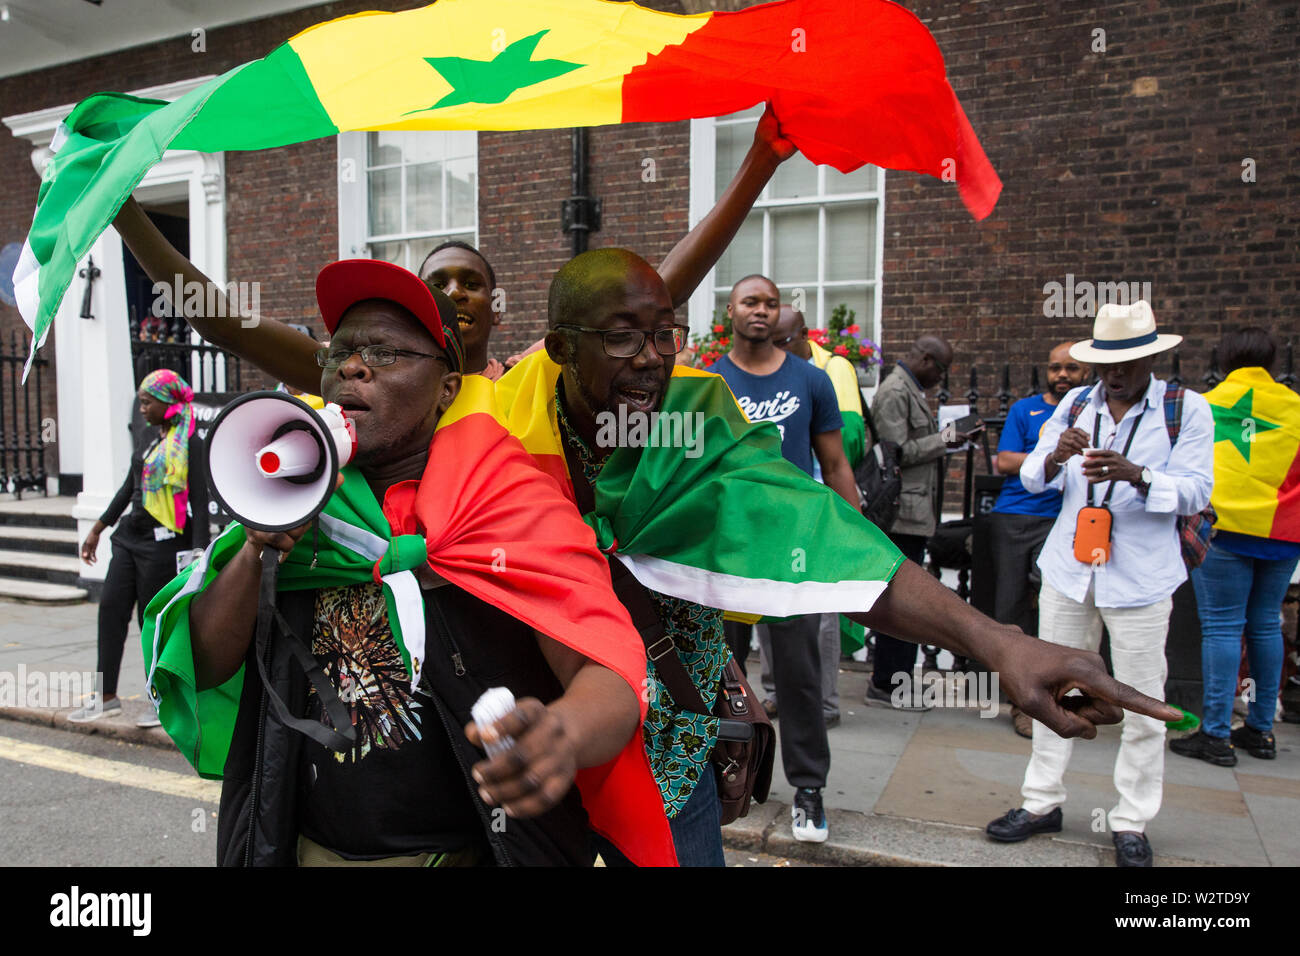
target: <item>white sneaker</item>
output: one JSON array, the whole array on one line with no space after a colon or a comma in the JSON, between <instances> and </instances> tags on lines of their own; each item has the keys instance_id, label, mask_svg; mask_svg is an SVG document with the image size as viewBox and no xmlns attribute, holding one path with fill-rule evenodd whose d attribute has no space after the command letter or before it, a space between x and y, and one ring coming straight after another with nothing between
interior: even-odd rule
<instances>
[{"instance_id":1,"label":"white sneaker","mask_svg":"<svg viewBox=\"0 0 1300 956\"><path fill-rule=\"evenodd\" d=\"M806 788L797 788L792 809L792 830L794 839L800 842L823 843L827 841L829 832L820 789Z\"/></svg>"},{"instance_id":2,"label":"white sneaker","mask_svg":"<svg viewBox=\"0 0 1300 956\"><path fill-rule=\"evenodd\" d=\"M151 728L161 726L161 723L155 711L151 710L136 721L136 726L140 728Z\"/></svg>"},{"instance_id":3,"label":"white sneaker","mask_svg":"<svg viewBox=\"0 0 1300 956\"><path fill-rule=\"evenodd\" d=\"M84 706L70 713L67 718L70 722L79 723L91 722L106 717L120 716L122 712L120 699L116 697L112 700L104 703L99 695L92 695L90 701Z\"/></svg>"}]
</instances>

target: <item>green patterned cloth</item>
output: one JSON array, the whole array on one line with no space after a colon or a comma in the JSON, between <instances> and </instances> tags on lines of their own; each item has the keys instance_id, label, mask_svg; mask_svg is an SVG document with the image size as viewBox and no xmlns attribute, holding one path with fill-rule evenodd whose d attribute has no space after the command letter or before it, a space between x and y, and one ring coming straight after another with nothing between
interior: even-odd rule
<instances>
[{"instance_id":1,"label":"green patterned cloth","mask_svg":"<svg viewBox=\"0 0 1300 956\"><path fill-rule=\"evenodd\" d=\"M647 661L648 708L642 731L652 771L661 793L668 818L673 818L681 812L703 773L711 773L710 756L716 742L718 718L682 710L659 680L654 662ZM652 603L707 708L712 708L721 676L730 653L723 633L723 612L649 590ZM563 433L578 454L587 482L594 484L603 465L572 427L565 416L563 400L556 394L557 417Z\"/></svg>"}]
</instances>

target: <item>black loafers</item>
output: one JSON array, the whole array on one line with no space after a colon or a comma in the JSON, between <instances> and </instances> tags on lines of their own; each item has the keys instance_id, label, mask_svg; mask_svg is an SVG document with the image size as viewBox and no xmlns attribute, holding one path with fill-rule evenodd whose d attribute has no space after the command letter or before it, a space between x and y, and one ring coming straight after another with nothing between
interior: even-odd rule
<instances>
[{"instance_id":1,"label":"black loafers","mask_svg":"<svg viewBox=\"0 0 1300 956\"><path fill-rule=\"evenodd\" d=\"M1153 854L1150 844L1144 834L1131 831L1113 833L1113 841L1116 851L1116 867L1153 867Z\"/></svg>"},{"instance_id":2,"label":"black loafers","mask_svg":"<svg viewBox=\"0 0 1300 956\"><path fill-rule=\"evenodd\" d=\"M1000 842L1020 842L1037 833L1061 832L1062 826L1062 813L1059 807L1036 819L1027 811L1019 808L1008 811L1005 815L991 822L986 828L987 835L994 840Z\"/></svg>"}]
</instances>

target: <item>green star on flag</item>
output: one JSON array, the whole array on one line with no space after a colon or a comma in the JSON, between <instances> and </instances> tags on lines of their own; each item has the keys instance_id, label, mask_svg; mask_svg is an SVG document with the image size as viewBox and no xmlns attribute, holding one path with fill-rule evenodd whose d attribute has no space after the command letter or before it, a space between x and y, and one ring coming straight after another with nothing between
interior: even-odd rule
<instances>
[{"instance_id":1,"label":"green star on flag","mask_svg":"<svg viewBox=\"0 0 1300 956\"><path fill-rule=\"evenodd\" d=\"M1253 389L1248 389L1232 406L1228 407L1210 404L1215 424L1214 442L1228 440L1241 454L1249 464L1251 445L1257 433L1279 428L1279 425L1257 417L1253 413Z\"/></svg>"},{"instance_id":2,"label":"green star on flag","mask_svg":"<svg viewBox=\"0 0 1300 956\"><path fill-rule=\"evenodd\" d=\"M472 60L460 57L429 57L423 58L454 88L428 110L469 103L496 104L503 102L518 89L555 78L585 65L556 59L533 61L532 56L541 38L549 31L544 30L509 45L490 61ZM409 112L423 112L427 110L415 110Z\"/></svg>"}]
</instances>

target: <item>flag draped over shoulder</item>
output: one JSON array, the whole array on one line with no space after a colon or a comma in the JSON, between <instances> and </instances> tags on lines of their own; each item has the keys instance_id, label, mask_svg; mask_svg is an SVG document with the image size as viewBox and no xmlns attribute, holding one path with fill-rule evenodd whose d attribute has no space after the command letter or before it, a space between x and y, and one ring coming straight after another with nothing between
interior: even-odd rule
<instances>
[{"instance_id":1,"label":"flag draped over shoulder","mask_svg":"<svg viewBox=\"0 0 1300 956\"><path fill-rule=\"evenodd\" d=\"M319 540L309 531L280 567L280 590L310 589L382 581L393 636L415 685L424 659L424 605L413 570L425 563L448 581L619 674L640 697L646 669L643 643L611 588L607 562L596 549L590 529L582 523L552 481L538 474L528 455L501 425L495 413L491 382L479 376L466 376L460 395L438 424L424 478L390 487L381 509L363 476L353 468L344 468L345 481L322 512ZM163 725L201 775L216 778L222 775L239 705L243 670L219 687L197 692L190 640L189 605L244 544L244 528L234 523L212 544L202 558L164 588L148 606L142 640L146 666ZM636 733L613 762L579 771L576 779L593 826L642 866L673 864L675 856L660 793L651 774L641 735Z\"/></svg>"},{"instance_id":2,"label":"flag draped over shoulder","mask_svg":"<svg viewBox=\"0 0 1300 956\"><path fill-rule=\"evenodd\" d=\"M1235 369L1225 380L1205 395L1213 414L1215 426L1214 485L1211 503L1217 514L1215 529L1300 543L1300 396L1277 382L1261 367Z\"/></svg>"},{"instance_id":3,"label":"flag draped over shoulder","mask_svg":"<svg viewBox=\"0 0 1300 956\"><path fill-rule=\"evenodd\" d=\"M904 559L884 534L844 500L782 457L779 433L773 423L749 423L721 376L677 365L643 447L618 447L608 458L594 485L595 510L586 517L602 550L616 553L644 586L713 608L777 616L870 609ZM561 370L543 351L527 357L497 382L497 394L507 426L544 470L559 475L572 495L555 415L555 386Z\"/></svg>"},{"instance_id":4,"label":"flag draped over shoulder","mask_svg":"<svg viewBox=\"0 0 1300 956\"><path fill-rule=\"evenodd\" d=\"M74 270L144 175L170 148L209 152L273 148L353 130L477 129L516 130L674 120L727 114L771 101L783 131L810 160L849 172L867 163L955 180L966 205L977 219L989 215L1002 187L947 80L943 58L928 30L914 14L889 0L784 0L734 12L678 16L609 0L443 0L401 13L366 12L319 24L298 34L263 58L232 69L170 103L107 92L82 100L59 129L41 187L34 221L14 276L16 298L38 346L44 339Z\"/></svg>"},{"instance_id":5,"label":"flag draped over shoulder","mask_svg":"<svg viewBox=\"0 0 1300 956\"><path fill-rule=\"evenodd\" d=\"M846 457L851 468L856 468L861 461L866 449L866 430L862 412L863 406L855 367L847 359L826 350L814 342L809 342L815 366L826 372L832 383L843 423L841 433Z\"/></svg>"}]
</instances>

